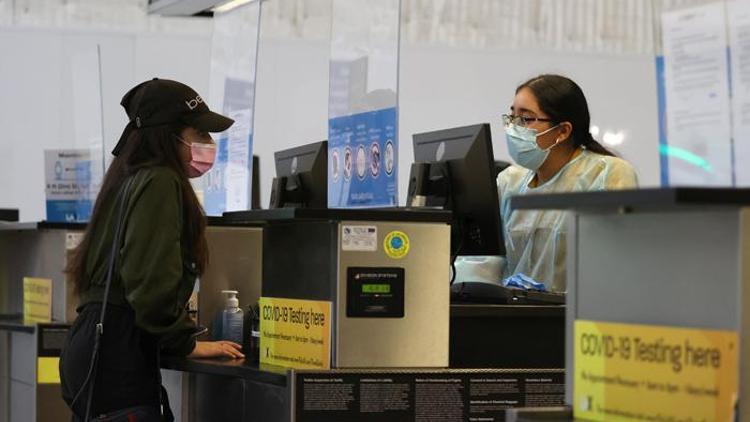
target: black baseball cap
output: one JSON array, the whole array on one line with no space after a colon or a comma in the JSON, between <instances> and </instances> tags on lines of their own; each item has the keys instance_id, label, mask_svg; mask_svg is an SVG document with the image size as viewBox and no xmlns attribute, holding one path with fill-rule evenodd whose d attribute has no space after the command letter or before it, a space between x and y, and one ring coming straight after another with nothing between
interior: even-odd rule
<instances>
[{"instance_id":1,"label":"black baseball cap","mask_svg":"<svg viewBox=\"0 0 750 422\"><path fill-rule=\"evenodd\" d=\"M206 132L222 132L226 130L234 123L232 119L211 111L198 93L188 86L179 82L165 79L155 78L139 84L127 92L120 103L128 115L129 121L112 153L115 157L120 153L131 133L136 130L178 123L184 124Z\"/></svg>"}]
</instances>

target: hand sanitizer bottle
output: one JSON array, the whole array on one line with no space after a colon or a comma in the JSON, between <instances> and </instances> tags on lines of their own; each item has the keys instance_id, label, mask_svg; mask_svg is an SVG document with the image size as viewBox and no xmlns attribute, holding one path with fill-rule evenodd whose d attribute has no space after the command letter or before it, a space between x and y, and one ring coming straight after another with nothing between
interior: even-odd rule
<instances>
[{"instance_id":1,"label":"hand sanitizer bottle","mask_svg":"<svg viewBox=\"0 0 750 422\"><path fill-rule=\"evenodd\" d=\"M226 303L225 308L222 313L222 333L221 338L224 340L229 340L241 345L242 344L243 322L243 312L240 308L238 298L237 299L238 292L234 290L223 290L222 293L226 295Z\"/></svg>"}]
</instances>

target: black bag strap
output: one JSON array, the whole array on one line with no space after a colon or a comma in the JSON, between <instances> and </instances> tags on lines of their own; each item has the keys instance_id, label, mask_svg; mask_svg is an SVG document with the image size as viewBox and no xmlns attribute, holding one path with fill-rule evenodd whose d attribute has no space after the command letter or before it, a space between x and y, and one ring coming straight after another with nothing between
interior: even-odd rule
<instances>
[{"instance_id":1,"label":"black bag strap","mask_svg":"<svg viewBox=\"0 0 750 422\"><path fill-rule=\"evenodd\" d=\"M107 275L105 285L105 290L101 310L99 323L97 325L97 334L100 336L103 332L103 328L106 311L114 268L116 264L122 230L124 222L125 207L127 202L134 179L131 176L127 181L121 195L117 219L117 223L109 258Z\"/></svg>"},{"instance_id":2,"label":"black bag strap","mask_svg":"<svg viewBox=\"0 0 750 422\"><path fill-rule=\"evenodd\" d=\"M95 382L100 348L100 340L104 330L104 322L111 283L121 238L126 204L135 178L131 177L126 182L124 188L118 195L119 201L118 207L117 220L108 262L108 269L106 278L104 296L102 301L100 317L99 321L96 326L94 348L92 354L91 366L87 377L79 392L89 384L85 416L85 421L89 421L95 386Z\"/></svg>"}]
</instances>

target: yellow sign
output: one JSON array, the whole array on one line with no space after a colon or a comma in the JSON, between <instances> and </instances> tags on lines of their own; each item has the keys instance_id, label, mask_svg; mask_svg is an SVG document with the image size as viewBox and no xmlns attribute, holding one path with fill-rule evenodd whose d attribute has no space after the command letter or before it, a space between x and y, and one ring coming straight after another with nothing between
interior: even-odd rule
<instances>
[{"instance_id":1,"label":"yellow sign","mask_svg":"<svg viewBox=\"0 0 750 422\"><path fill-rule=\"evenodd\" d=\"M52 280L48 279L24 277L23 281L24 295L23 293L24 313L24 322L28 324L51 322L52 300Z\"/></svg>"},{"instance_id":2,"label":"yellow sign","mask_svg":"<svg viewBox=\"0 0 750 422\"><path fill-rule=\"evenodd\" d=\"M738 398L738 336L736 332L641 325L606 323L579 320L575 322L574 403L574 418L595 421L661 420L666 421L733 421L735 408Z\"/></svg>"},{"instance_id":3,"label":"yellow sign","mask_svg":"<svg viewBox=\"0 0 750 422\"><path fill-rule=\"evenodd\" d=\"M331 369L331 329L332 325L331 314L332 302L261 297L259 302L260 308L260 363L302 369Z\"/></svg>"},{"instance_id":4,"label":"yellow sign","mask_svg":"<svg viewBox=\"0 0 750 422\"><path fill-rule=\"evenodd\" d=\"M387 255L388 256L393 259L400 259L404 257L409 253L410 247L410 241L408 236L406 233L399 231L392 231L385 236L384 243L384 249Z\"/></svg>"},{"instance_id":5,"label":"yellow sign","mask_svg":"<svg viewBox=\"0 0 750 422\"><path fill-rule=\"evenodd\" d=\"M39 357L37 360L37 380L39 384L60 384L59 366L60 358L58 357Z\"/></svg>"}]
</instances>

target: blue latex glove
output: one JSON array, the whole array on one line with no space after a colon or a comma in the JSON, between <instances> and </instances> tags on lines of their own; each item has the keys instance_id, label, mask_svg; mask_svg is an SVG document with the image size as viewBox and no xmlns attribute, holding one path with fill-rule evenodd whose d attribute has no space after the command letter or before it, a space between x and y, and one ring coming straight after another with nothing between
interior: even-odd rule
<instances>
[{"instance_id":1,"label":"blue latex glove","mask_svg":"<svg viewBox=\"0 0 750 422\"><path fill-rule=\"evenodd\" d=\"M517 273L503 280L503 286L508 287L519 288L525 290L533 290L543 292L547 290L544 284L536 281L530 277L522 273Z\"/></svg>"}]
</instances>

